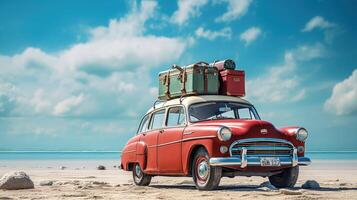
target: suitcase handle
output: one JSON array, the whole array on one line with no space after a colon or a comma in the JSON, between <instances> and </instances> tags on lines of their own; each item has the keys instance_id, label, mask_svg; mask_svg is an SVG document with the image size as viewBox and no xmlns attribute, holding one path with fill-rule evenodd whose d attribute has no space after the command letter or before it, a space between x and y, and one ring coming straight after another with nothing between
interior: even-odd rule
<instances>
[{"instance_id":1,"label":"suitcase handle","mask_svg":"<svg viewBox=\"0 0 357 200\"><path fill-rule=\"evenodd\" d=\"M176 69L180 71L181 73L185 70L183 68L175 64L172 66L172 69Z\"/></svg>"},{"instance_id":2,"label":"suitcase handle","mask_svg":"<svg viewBox=\"0 0 357 200\"><path fill-rule=\"evenodd\" d=\"M196 63L193 65L201 66L205 65L204 66L210 65L208 63L203 61L200 61Z\"/></svg>"}]
</instances>

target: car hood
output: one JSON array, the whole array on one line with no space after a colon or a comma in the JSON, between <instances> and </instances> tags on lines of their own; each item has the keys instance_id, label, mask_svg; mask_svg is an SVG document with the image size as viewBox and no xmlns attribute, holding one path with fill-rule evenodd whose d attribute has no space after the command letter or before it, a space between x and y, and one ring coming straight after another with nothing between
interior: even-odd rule
<instances>
[{"instance_id":1,"label":"car hood","mask_svg":"<svg viewBox=\"0 0 357 200\"><path fill-rule=\"evenodd\" d=\"M271 137L276 137L280 135L285 135L280 131L276 129L274 125L269 122L261 120L248 120L234 119L230 119L228 120L213 120L198 122L194 123L193 126L212 126L217 127L224 126L229 127L232 131L234 135L239 136L247 135L248 134L254 136L252 135Z\"/></svg>"}]
</instances>

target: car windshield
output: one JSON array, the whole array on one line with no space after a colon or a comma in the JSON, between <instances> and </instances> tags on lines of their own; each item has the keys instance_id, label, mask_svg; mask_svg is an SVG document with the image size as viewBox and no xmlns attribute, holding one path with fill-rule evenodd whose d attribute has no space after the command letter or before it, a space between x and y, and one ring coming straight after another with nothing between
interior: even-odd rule
<instances>
[{"instance_id":1,"label":"car windshield","mask_svg":"<svg viewBox=\"0 0 357 200\"><path fill-rule=\"evenodd\" d=\"M189 107L189 117L191 122L194 122L208 120L231 119L242 119L249 120L260 119L255 109L252 105L238 103L236 102L206 102L202 103L194 104Z\"/></svg>"}]
</instances>

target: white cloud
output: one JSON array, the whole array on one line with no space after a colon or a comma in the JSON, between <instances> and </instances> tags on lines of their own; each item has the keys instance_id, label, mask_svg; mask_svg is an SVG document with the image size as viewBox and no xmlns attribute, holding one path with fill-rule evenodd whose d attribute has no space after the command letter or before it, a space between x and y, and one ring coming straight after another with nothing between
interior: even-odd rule
<instances>
[{"instance_id":1,"label":"white cloud","mask_svg":"<svg viewBox=\"0 0 357 200\"><path fill-rule=\"evenodd\" d=\"M157 7L157 3L152 1L142 1L139 5L133 4L132 11L120 19L112 19L107 26L95 27L89 30L90 36L85 42L74 44L69 48L53 53L49 53L40 49L29 47L21 53L10 56L0 55L0 66L1 70L0 79L0 88L4 85L13 85L11 92L1 93L6 90L0 90L0 115L25 116L37 115L41 116L102 117L115 117L120 116L133 118L141 115L157 94L152 93L157 90L151 88L150 69L171 63L180 58L183 52L194 43L194 38L167 37L146 34L146 24L154 17Z\"/></svg>"},{"instance_id":2,"label":"white cloud","mask_svg":"<svg viewBox=\"0 0 357 200\"><path fill-rule=\"evenodd\" d=\"M324 35L324 40L328 43L332 43L333 40L337 35L341 33L341 31L338 27L337 24L330 22L324 19L324 18L320 16L316 16L314 17L306 23L305 27L302 30L302 32L309 32L314 30L315 29L319 29L323 31Z\"/></svg>"},{"instance_id":3,"label":"white cloud","mask_svg":"<svg viewBox=\"0 0 357 200\"><path fill-rule=\"evenodd\" d=\"M248 45L252 42L256 40L261 34L262 32L260 28L258 27L252 27L243 32L240 36L240 40L244 41L246 45Z\"/></svg>"},{"instance_id":4,"label":"white cloud","mask_svg":"<svg viewBox=\"0 0 357 200\"><path fill-rule=\"evenodd\" d=\"M328 111L337 115L345 115L352 114L357 112L357 69L355 69L349 77L341 82L338 83L333 87L332 94L326 101L324 105L324 108Z\"/></svg>"},{"instance_id":5,"label":"white cloud","mask_svg":"<svg viewBox=\"0 0 357 200\"><path fill-rule=\"evenodd\" d=\"M0 117L9 115L15 108L17 102L16 101L16 89L14 85L8 83L4 83L0 82ZM0 77L1 79L1 75Z\"/></svg>"},{"instance_id":6,"label":"white cloud","mask_svg":"<svg viewBox=\"0 0 357 200\"><path fill-rule=\"evenodd\" d=\"M284 59L283 63L281 65L270 67L268 71L263 75L248 81L247 82L247 95L250 100L260 102L281 102L298 101L304 98L306 92L305 88L301 88L301 81L300 77L296 72L297 67L305 62L318 58L322 57L326 54L324 46L320 44L316 44L314 45L303 45L291 50L285 52Z\"/></svg>"},{"instance_id":7,"label":"white cloud","mask_svg":"<svg viewBox=\"0 0 357 200\"><path fill-rule=\"evenodd\" d=\"M77 106L83 102L84 98L83 94L78 95L80 96L72 96L59 102L54 108L53 113L55 115L64 115L68 113L73 111Z\"/></svg>"},{"instance_id":8,"label":"white cloud","mask_svg":"<svg viewBox=\"0 0 357 200\"><path fill-rule=\"evenodd\" d=\"M33 96L31 101L35 108L35 112L40 113L42 113L46 111L51 108L51 103L46 97L43 89L39 89L37 90L36 90Z\"/></svg>"},{"instance_id":9,"label":"white cloud","mask_svg":"<svg viewBox=\"0 0 357 200\"><path fill-rule=\"evenodd\" d=\"M222 0L218 2L227 2L228 4L226 13L225 13L221 16L215 19L216 22L228 22L233 20L238 19L247 13L249 7L252 2L252 0Z\"/></svg>"},{"instance_id":10,"label":"white cloud","mask_svg":"<svg viewBox=\"0 0 357 200\"><path fill-rule=\"evenodd\" d=\"M122 19L112 19L107 27L98 27L91 30L91 41L75 45L71 48L66 50L61 53L60 58L62 65L71 68L78 68L89 73L106 74L114 70L119 70L131 68L135 66L155 67L162 63L178 59L189 42L185 39L164 37L149 35L144 35L146 21L152 17L157 6L157 3L152 1L143 1L140 8L134 7L132 12Z\"/></svg>"},{"instance_id":11,"label":"white cloud","mask_svg":"<svg viewBox=\"0 0 357 200\"><path fill-rule=\"evenodd\" d=\"M324 17L319 16L315 16L307 22L303 30L301 31L306 32L308 32L318 28L321 29L326 29L331 28L335 26L335 24L328 21L323 18Z\"/></svg>"},{"instance_id":12,"label":"white cloud","mask_svg":"<svg viewBox=\"0 0 357 200\"><path fill-rule=\"evenodd\" d=\"M171 21L176 24L181 25L185 24L189 18L199 16L200 14L200 8L202 7L208 3L208 0L179 0L178 3L178 10L175 11L171 18Z\"/></svg>"},{"instance_id":13,"label":"white cloud","mask_svg":"<svg viewBox=\"0 0 357 200\"><path fill-rule=\"evenodd\" d=\"M91 30L90 31L92 35L92 39L96 40L109 39L129 36L138 35L142 35L145 30L145 26L146 21L154 16L155 11L157 7L157 2L153 1L142 1L140 8L135 4L133 5L132 10L126 17L119 19L111 19L108 26L103 26L97 27Z\"/></svg>"},{"instance_id":14,"label":"white cloud","mask_svg":"<svg viewBox=\"0 0 357 200\"><path fill-rule=\"evenodd\" d=\"M224 28L220 30L216 31L206 30L202 27L199 27L195 32L196 36L198 37L205 38L209 40L213 40L219 37L224 38L230 39L232 34L232 32L231 28L227 27Z\"/></svg>"}]
</instances>

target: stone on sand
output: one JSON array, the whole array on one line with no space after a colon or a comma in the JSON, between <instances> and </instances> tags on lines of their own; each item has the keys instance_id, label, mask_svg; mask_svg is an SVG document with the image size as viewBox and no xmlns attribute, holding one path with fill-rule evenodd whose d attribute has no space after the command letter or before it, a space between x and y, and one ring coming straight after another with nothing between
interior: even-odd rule
<instances>
[{"instance_id":1,"label":"stone on sand","mask_svg":"<svg viewBox=\"0 0 357 200\"><path fill-rule=\"evenodd\" d=\"M107 182L95 181L90 182L94 185L107 185L108 183Z\"/></svg>"},{"instance_id":2,"label":"stone on sand","mask_svg":"<svg viewBox=\"0 0 357 200\"><path fill-rule=\"evenodd\" d=\"M62 170L66 169L66 167L64 166L60 166L61 171Z\"/></svg>"},{"instance_id":3,"label":"stone on sand","mask_svg":"<svg viewBox=\"0 0 357 200\"><path fill-rule=\"evenodd\" d=\"M49 180L46 180L42 181L38 184L41 186L52 186L53 185L53 181Z\"/></svg>"},{"instance_id":4,"label":"stone on sand","mask_svg":"<svg viewBox=\"0 0 357 200\"><path fill-rule=\"evenodd\" d=\"M313 180L307 180L302 186L303 189L319 189L320 187L319 183L317 181Z\"/></svg>"},{"instance_id":5,"label":"stone on sand","mask_svg":"<svg viewBox=\"0 0 357 200\"><path fill-rule=\"evenodd\" d=\"M97 166L97 170L105 170L106 168L106 167L102 165L98 165L100 166Z\"/></svg>"},{"instance_id":6,"label":"stone on sand","mask_svg":"<svg viewBox=\"0 0 357 200\"><path fill-rule=\"evenodd\" d=\"M0 189L10 190L27 189L33 189L34 187L34 183L26 173L21 171L18 171L14 172L10 172L5 174L0 180Z\"/></svg>"}]
</instances>

